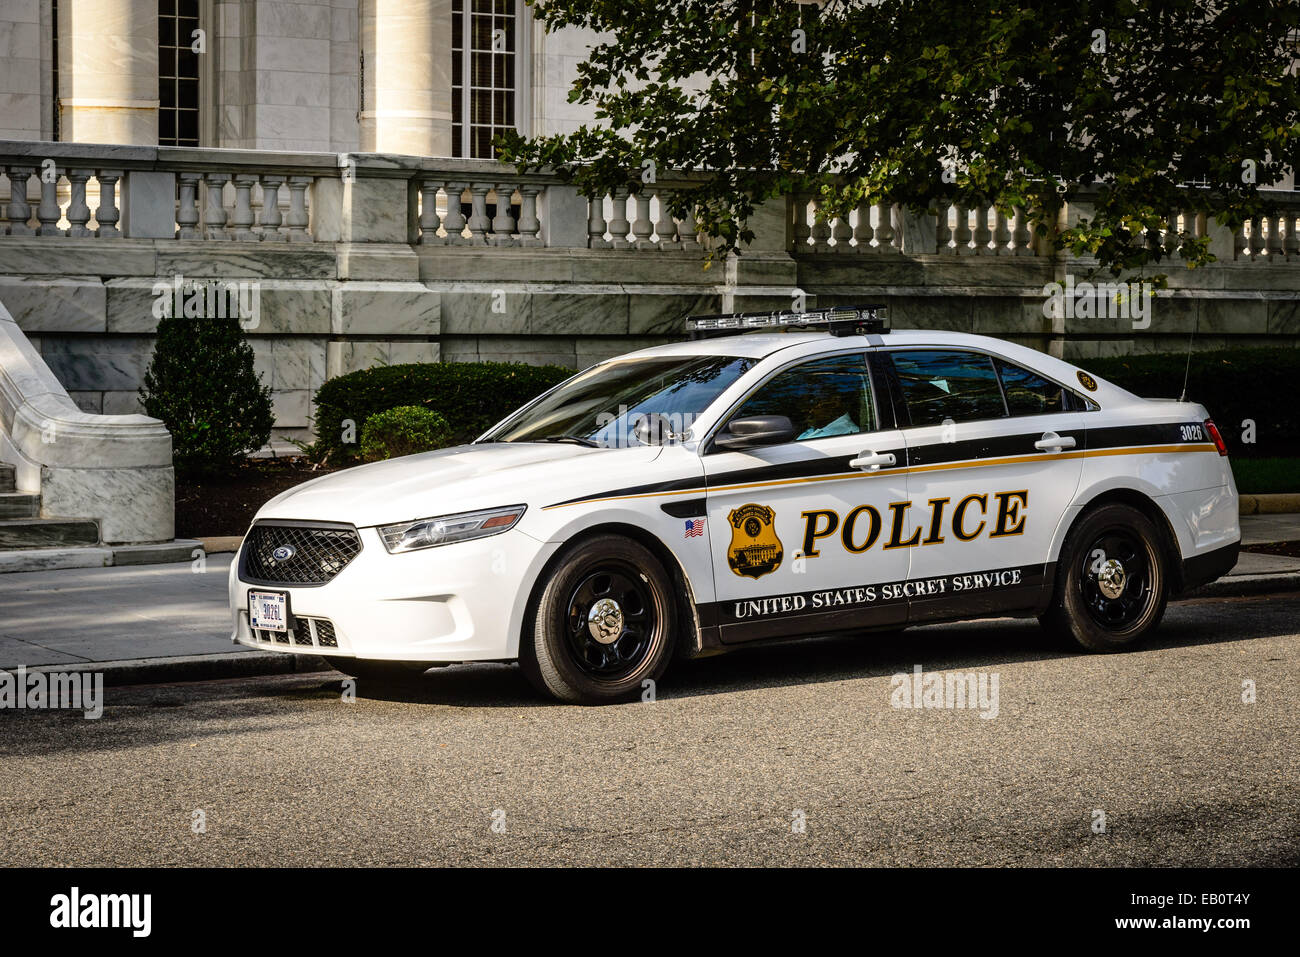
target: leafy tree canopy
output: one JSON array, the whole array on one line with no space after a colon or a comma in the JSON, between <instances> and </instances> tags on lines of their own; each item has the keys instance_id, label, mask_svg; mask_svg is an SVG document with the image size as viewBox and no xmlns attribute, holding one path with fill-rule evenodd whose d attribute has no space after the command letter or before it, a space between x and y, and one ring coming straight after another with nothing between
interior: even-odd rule
<instances>
[{"instance_id":1,"label":"leafy tree canopy","mask_svg":"<svg viewBox=\"0 0 1300 957\"><path fill-rule=\"evenodd\" d=\"M553 167L592 197L616 187L640 190L647 160L661 179L673 170L705 170L703 181L674 197L674 216L693 208L700 228L729 253L753 236L746 223L758 201L791 192L815 194L827 216L845 213L864 201L935 210L948 202L1024 209L1037 232L1115 272L1141 270L1178 250L1192 265L1210 261L1208 243L1183 232L1160 243L1151 232L1170 211L1205 210L1233 226L1267 209L1258 191L1291 170L1300 131L1300 86L1295 67L1300 5L1291 0L890 0L814 5L753 0L529 0L548 30L577 25L601 36L579 68L569 99L592 107L597 121L571 134L526 139L513 132L502 137L503 157L525 168ZM1059 235L1052 229L1061 208L1083 189L1095 200L1095 213Z\"/></svg>"}]
</instances>

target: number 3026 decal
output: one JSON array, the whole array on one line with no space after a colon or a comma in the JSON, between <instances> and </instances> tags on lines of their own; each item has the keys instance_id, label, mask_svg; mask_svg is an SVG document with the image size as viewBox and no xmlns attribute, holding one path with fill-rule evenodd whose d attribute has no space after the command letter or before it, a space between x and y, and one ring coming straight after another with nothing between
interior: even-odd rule
<instances>
[{"instance_id":1,"label":"number 3026 decal","mask_svg":"<svg viewBox=\"0 0 1300 957\"><path fill-rule=\"evenodd\" d=\"M1204 441L1204 434L1202 426L1193 424L1191 425L1184 425L1180 426L1182 438L1183 441Z\"/></svg>"}]
</instances>

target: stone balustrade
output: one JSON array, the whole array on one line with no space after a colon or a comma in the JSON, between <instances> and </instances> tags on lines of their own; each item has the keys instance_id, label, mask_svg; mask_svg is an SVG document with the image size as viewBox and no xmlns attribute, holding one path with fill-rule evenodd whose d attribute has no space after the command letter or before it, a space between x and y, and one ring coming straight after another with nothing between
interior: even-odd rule
<instances>
[{"instance_id":1,"label":"stone balustrade","mask_svg":"<svg viewBox=\"0 0 1300 957\"><path fill-rule=\"evenodd\" d=\"M138 413L138 388L152 351L161 302L181 283L236 283L258 310L248 332L259 370L274 394L277 440L311 437L311 395L329 377L380 363L477 360L552 362L576 367L680 335L689 314L862 302L886 302L896 326L987 333L1070 358L1236 344L1287 347L1300 342L1300 192L1269 190L1270 212L1233 230L1193 210L1173 210L1148 238L1164 242L1172 230L1205 238L1217 260L1201 270L1163 262L1169 283L1142 329L1125 318L1045 315L1043 289L1072 275L1081 283L1092 266L1032 234L1022 213L954 206L920 215L898 206L861 206L845 217L818 223L816 197L772 198L760 204L750 222L755 237L739 256L713 260L691 217L674 218L669 207L693 177L665 174L633 194L623 190L588 199L557 176L484 160L369 154L292 153L0 141L0 298L74 402L87 414ZM1086 194L1063 210L1058 229L1093 214Z\"/></svg>"}]
</instances>

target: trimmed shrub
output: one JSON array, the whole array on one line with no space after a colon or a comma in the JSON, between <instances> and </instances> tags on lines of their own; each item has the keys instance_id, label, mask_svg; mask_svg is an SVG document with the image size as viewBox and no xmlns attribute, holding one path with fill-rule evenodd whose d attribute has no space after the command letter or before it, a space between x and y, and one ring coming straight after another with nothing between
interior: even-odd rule
<instances>
[{"instance_id":1,"label":"trimmed shrub","mask_svg":"<svg viewBox=\"0 0 1300 957\"><path fill-rule=\"evenodd\" d=\"M441 414L416 406L402 406L373 414L367 419L362 429L361 454L366 463L443 448L451 444L452 430Z\"/></svg>"},{"instance_id":2,"label":"trimmed shrub","mask_svg":"<svg viewBox=\"0 0 1300 957\"><path fill-rule=\"evenodd\" d=\"M1205 406L1217 424L1232 455L1238 456L1262 456L1300 453L1300 412L1291 398L1300 379L1300 349L1235 349L1193 353L1187 380L1187 398ZM1178 398L1182 392L1187 353L1158 354L1086 360L1076 364L1140 396L1151 398ZM1255 422L1255 443L1243 443L1242 438L1246 420Z\"/></svg>"},{"instance_id":3,"label":"trimmed shrub","mask_svg":"<svg viewBox=\"0 0 1300 957\"><path fill-rule=\"evenodd\" d=\"M235 317L219 318L162 317L158 327L154 353L139 391L145 413L164 422L172 436L174 466L182 473L203 473L226 469L268 442L273 424L271 394L254 369L254 353Z\"/></svg>"},{"instance_id":4,"label":"trimmed shrub","mask_svg":"<svg viewBox=\"0 0 1300 957\"><path fill-rule=\"evenodd\" d=\"M327 450L334 464L357 459L360 451L357 441L367 420L378 412L402 406L414 406L440 414L451 427L451 445L471 441L495 422L573 374L573 370L558 366L531 366L526 364L485 362L408 364L376 367L337 377L324 383L315 395L318 444Z\"/></svg>"}]
</instances>

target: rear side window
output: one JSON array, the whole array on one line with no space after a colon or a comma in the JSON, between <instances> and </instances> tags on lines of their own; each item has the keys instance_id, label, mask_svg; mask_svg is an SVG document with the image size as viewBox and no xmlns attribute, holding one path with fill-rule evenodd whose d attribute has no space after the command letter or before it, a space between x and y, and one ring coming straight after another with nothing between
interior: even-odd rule
<instances>
[{"instance_id":1,"label":"rear side window","mask_svg":"<svg viewBox=\"0 0 1300 957\"><path fill-rule=\"evenodd\" d=\"M1015 416L1033 415L1066 411L1069 407L1066 390L1061 386L1033 372L999 360L998 365L1010 415Z\"/></svg>"},{"instance_id":2,"label":"rear side window","mask_svg":"<svg viewBox=\"0 0 1300 957\"><path fill-rule=\"evenodd\" d=\"M996 368L990 356L971 352L928 350L909 350L890 353L913 426L938 425L949 419L956 422L1005 417L1007 413Z\"/></svg>"}]
</instances>

